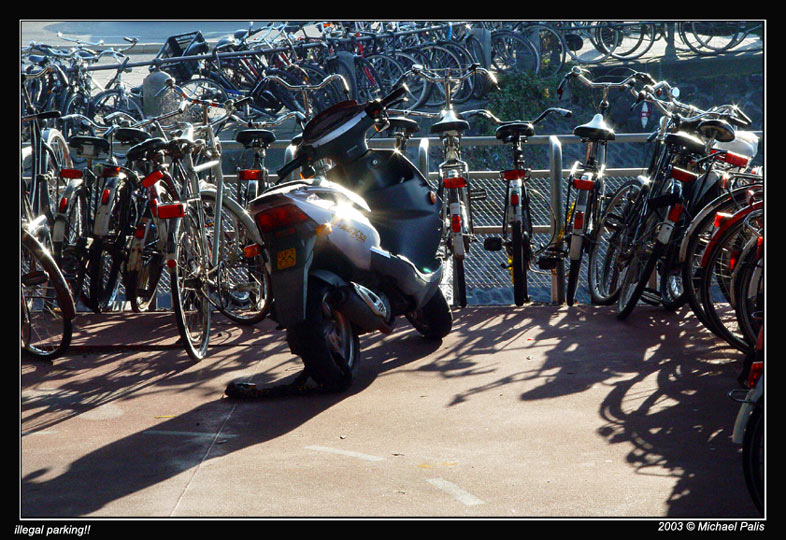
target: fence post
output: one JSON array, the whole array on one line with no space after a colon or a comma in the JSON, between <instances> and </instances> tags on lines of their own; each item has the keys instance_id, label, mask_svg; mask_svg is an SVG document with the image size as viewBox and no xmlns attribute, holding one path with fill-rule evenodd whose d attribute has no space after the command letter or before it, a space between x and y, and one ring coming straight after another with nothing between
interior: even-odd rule
<instances>
[{"instance_id":1,"label":"fence post","mask_svg":"<svg viewBox=\"0 0 786 540\"><path fill-rule=\"evenodd\" d=\"M549 139L550 153L551 203L553 217L552 228L552 233L557 232L564 222L563 209L562 168L562 151L561 144L557 136L551 135ZM565 293L564 289L565 277L565 270L563 262L559 261L552 273L552 303L560 305L565 302ZM562 252L562 244L564 240L560 240L558 244L554 246L557 251Z\"/></svg>"}]
</instances>

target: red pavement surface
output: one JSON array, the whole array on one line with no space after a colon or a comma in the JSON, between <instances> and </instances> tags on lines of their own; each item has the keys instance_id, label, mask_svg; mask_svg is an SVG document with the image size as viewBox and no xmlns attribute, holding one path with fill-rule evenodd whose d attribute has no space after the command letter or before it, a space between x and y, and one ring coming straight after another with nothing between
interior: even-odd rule
<instances>
[{"instance_id":1,"label":"red pavement surface","mask_svg":"<svg viewBox=\"0 0 786 540\"><path fill-rule=\"evenodd\" d=\"M567 518L759 517L748 496L742 472L740 449L729 440L738 406L726 396L736 384L741 355L704 330L687 310L675 313L641 305L627 322L617 321L611 308L531 306L523 308L479 307L455 311L454 331L440 343L423 340L403 320L391 336L369 335L362 337L363 359L357 381L348 392L336 395L313 395L244 402L223 398L225 384L240 377L263 385L290 379L302 368L270 321L242 329L217 316L208 358L194 364L177 343L177 330L171 313L79 315L70 353L51 364L21 361L20 428L20 517L220 518L277 517L444 517Z\"/></svg>"}]
</instances>

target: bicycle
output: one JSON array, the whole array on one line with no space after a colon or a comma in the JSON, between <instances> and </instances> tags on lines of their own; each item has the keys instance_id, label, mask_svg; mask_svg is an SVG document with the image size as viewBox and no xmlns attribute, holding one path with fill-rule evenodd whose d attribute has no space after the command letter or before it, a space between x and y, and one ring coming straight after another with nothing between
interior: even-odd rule
<instances>
[{"instance_id":1,"label":"bicycle","mask_svg":"<svg viewBox=\"0 0 786 540\"><path fill-rule=\"evenodd\" d=\"M575 79L587 87L601 89L602 94L597 113L590 122L576 127L573 132L586 146L585 159L583 163L577 161L572 167L567 180L568 186L566 221L565 229L568 233L568 254L569 263L566 292L566 302L569 306L574 304L583 257L591 253L596 242L603 202L605 198L605 184L604 173L606 165L606 149L608 142L615 139L615 132L606 122L609 109L608 95L613 88L621 91L632 90L637 82L656 83L648 74L635 72L619 82L600 82L591 80L587 77L588 71L575 65L564 77L557 88L557 94L561 100L566 85L569 80ZM597 272L589 271L588 276L589 287L592 301L597 304L605 303L606 299L597 292Z\"/></svg>"}]
</instances>

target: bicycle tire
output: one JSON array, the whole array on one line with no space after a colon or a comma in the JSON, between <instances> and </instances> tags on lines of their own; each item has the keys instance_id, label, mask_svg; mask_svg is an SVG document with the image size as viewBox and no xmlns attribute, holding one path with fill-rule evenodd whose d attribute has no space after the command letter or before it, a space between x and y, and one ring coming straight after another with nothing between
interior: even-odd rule
<instances>
[{"instance_id":1,"label":"bicycle tire","mask_svg":"<svg viewBox=\"0 0 786 540\"><path fill-rule=\"evenodd\" d=\"M99 93L92 97L89 104L87 117L97 124L102 125L109 125L103 120L106 116L115 112L121 112L129 115L138 121L144 120L145 116L141 104L128 92L113 88Z\"/></svg>"},{"instance_id":2,"label":"bicycle tire","mask_svg":"<svg viewBox=\"0 0 786 540\"><path fill-rule=\"evenodd\" d=\"M703 51L705 55L712 55L724 53L736 46L743 39L739 36L744 36L743 29L743 22L737 21L722 21L700 22L696 21L683 23L696 41L697 47Z\"/></svg>"},{"instance_id":3,"label":"bicycle tire","mask_svg":"<svg viewBox=\"0 0 786 540\"><path fill-rule=\"evenodd\" d=\"M491 33L491 64L496 72L505 74L510 73L530 73L534 75L539 75L540 58L534 45L527 39L511 31L504 30Z\"/></svg>"},{"instance_id":4,"label":"bicycle tire","mask_svg":"<svg viewBox=\"0 0 786 540\"><path fill-rule=\"evenodd\" d=\"M427 82L419 77L413 77L406 81L410 103L409 107L416 110L423 105L426 101L431 88ZM407 71L414 65L422 62L408 52L395 50L390 53L396 61Z\"/></svg>"},{"instance_id":5,"label":"bicycle tire","mask_svg":"<svg viewBox=\"0 0 786 540\"><path fill-rule=\"evenodd\" d=\"M189 357L198 362L206 356L210 336L211 308L207 286L204 275L208 262L207 246L202 241L204 231L200 225L198 211L192 207L188 207L173 233L175 242L175 264L169 270L172 305L178 329L184 347Z\"/></svg>"},{"instance_id":6,"label":"bicycle tire","mask_svg":"<svg viewBox=\"0 0 786 540\"><path fill-rule=\"evenodd\" d=\"M706 318L706 326L714 333L725 340L734 347L744 352L749 350L749 345L742 336L737 319L730 301L729 263L735 251L744 244L745 234L743 220L732 225L722 234L717 243L708 254L699 290L699 295ZM721 309L725 312L723 317L719 312ZM727 303L728 307L722 305Z\"/></svg>"},{"instance_id":7,"label":"bicycle tire","mask_svg":"<svg viewBox=\"0 0 786 540\"><path fill-rule=\"evenodd\" d=\"M518 32L530 34L532 37L527 37L533 44L539 56L539 65L538 74L543 78L550 78L560 73L565 63L567 56L567 48L561 35L550 26L543 24L520 23L515 26L513 30Z\"/></svg>"},{"instance_id":8,"label":"bicycle tire","mask_svg":"<svg viewBox=\"0 0 786 540\"><path fill-rule=\"evenodd\" d=\"M657 38L657 30L655 25L651 23L640 23L635 25L627 24L620 27L620 40L618 44L610 54L613 58L630 61L640 58L648 52L654 44ZM626 36L633 36L626 40Z\"/></svg>"},{"instance_id":9,"label":"bicycle tire","mask_svg":"<svg viewBox=\"0 0 786 540\"><path fill-rule=\"evenodd\" d=\"M624 237L624 224L641 190L641 186L636 180L629 180L618 187L614 194L610 198L595 230L588 265L588 287L590 291L591 302L596 305L610 305L614 303L619 293L619 270L617 260Z\"/></svg>"},{"instance_id":10,"label":"bicycle tire","mask_svg":"<svg viewBox=\"0 0 786 540\"><path fill-rule=\"evenodd\" d=\"M605 48L600 49L596 46L597 38L592 34L595 29L592 21L577 21L573 23L564 24L559 27L563 40L566 44L566 51L571 59L580 64L594 64L601 63L609 57L613 49ZM590 47L586 47L586 42L590 42Z\"/></svg>"},{"instance_id":11,"label":"bicycle tire","mask_svg":"<svg viewBox=\"0 0 786 540\"><path fill-rule=\"evenodd\" d=\"M742 255L735 270L734 285L736 291L735 298L735 310L737 318L743 337L748 344L752 346L756 343L759 331L763 323L764 303L764 269L763 258L759 256L755 242L748 253Z\"/></svg>"},{"instance_id":12,"label":"bicycle tire","mask_svg":"<svg viewBox=\"0 0 786 540\"><path fill-rule=\"evenodd\" d=\"M528 248L526 247L522 229L522 223L518 221L512 222L511 233L511 244L512 254L511 258L514 301L517 306L521 306L530 299L528 297L527 276Z\"/></svg>"},{"instance_id":13,"label":"bicycle tire","mask_svg":"<svg viewBox=\"0 0 786 540\"><path fill-rule=\"evenodd\" d=\"M254 236L249 229L253 224L247 225L249 220L238 214L238 210L227 204L224 194L225 202L222 206L222 234L220 252L219 311L236 324L253 325L262 321L268 315L271 305L271 286L262 251L251 257L245 255L244 248L255 243ZM211 222L215 223L215 203L214 192L201 192L205 214L208 218L207 231L209 246L215 241Z\"/></svg>"},{"instance_id":14,"label":"bicycle tire","mask_svg":"<svg viewBox=\"0 0 786 540\"><path fill-rule=\"evenodd\" d=\"M653 213L645 220L644 231L638 240L633 252L622 271L622 280L620 288L620 293L617 299L617 319L622 320L626 319L632 312L641 298L658 261L663 254L665 246L655 239L655 229L657 222L657 215Z\"/></svg>"},{"instance_id":15,"label":"bicycle tire","mask_svg":"<svg viewBox=\"0 0 786 540\"><path fill-rule=\"evenodd\" d=\"M765 478L765 440L764 403L762 395L761 400L756 404L748 421L743 439L743 472L748 490L756 508L762 513L764 508Z\"/></svg>"},{"instance_id":16,"label":"bicycle tire","mask_svg":"<svg viewBox=\"0 0 786 540\"><path fill-rule=\"evenodd\" d=\"M467 303L464 259L453 256L453 277L454 299L454 304L460 307L466 307Z\"/></svg>"},{"instance_id":17,"label":"bicycle tire","mask_svg":"<svg viewBox=\"0 0 786 540\"><path fill-rule=\"evenodd\" d=\"M21 346L24 353L38 359L50 361L64 354L71 344L73 328L72 320L75 314L74 302L67 284L57 265L45 247L34 237L22 228L21 235L21 289L20 293L21 303Z\"/></svg>"}]
</instances>

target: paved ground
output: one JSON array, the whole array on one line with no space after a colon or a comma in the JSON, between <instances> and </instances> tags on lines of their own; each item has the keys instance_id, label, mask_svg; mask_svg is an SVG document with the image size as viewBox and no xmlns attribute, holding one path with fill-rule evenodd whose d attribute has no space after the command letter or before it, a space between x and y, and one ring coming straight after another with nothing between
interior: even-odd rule
<instances>
[{"instance_id":1,"label":"paved ground","mask_svg":"<svg viewBox=\"0 0 786 540\"><path fill-rule=\"evenodd\" d=\"M170 313L79 315L72 352L52 365L26 361L21 363L21 517L38 517L612 517L757 517L742 476L740 450L729 439L737 407L725 394L735 386L740 355L703 330L691 315L642 306L623 324L607 308L532 306L524 308L480 307L456 311L454 330L442 343L427 342L402 323L390 337L365 336L362 341L364 356L358 379L348 393L240 402L221 397L227 383L240 377L265 385L295 376L301 365L269 322L241 329L219 320L208 358L195 365L178 345L173 317Z\"/></svg>"}]
</instances>

